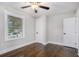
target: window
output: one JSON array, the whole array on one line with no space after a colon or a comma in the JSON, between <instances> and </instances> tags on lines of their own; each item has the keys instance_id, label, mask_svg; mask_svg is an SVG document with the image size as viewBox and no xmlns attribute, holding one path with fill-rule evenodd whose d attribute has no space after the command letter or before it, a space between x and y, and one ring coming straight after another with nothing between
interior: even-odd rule
<instances>
[{"instance_id":1,"label":"window","mask_svg":"<svg viewBox=\"0 0 79 59\"><path fill-rule=\"evenodd\" d=\"M12 40L24 38L24 19L21 15L21 17L17 15L13 14L9 12L10 13L6 12L5 15L5 40Z\"/></svg>"}]
</instances>

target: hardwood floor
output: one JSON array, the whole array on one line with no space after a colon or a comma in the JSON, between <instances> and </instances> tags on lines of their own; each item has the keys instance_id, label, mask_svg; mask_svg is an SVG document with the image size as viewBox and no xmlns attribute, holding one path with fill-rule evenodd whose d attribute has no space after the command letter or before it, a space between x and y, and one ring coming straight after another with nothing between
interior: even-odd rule
<instances>
[{"instance_id":1,"label":"hardwood floor","mask_svg":"<svg viewBox=\"0 0 79 59\"><path fill-rule=\"evenodd\" d=\"M58 45L54 44L47 43L49 44L45 45L44 45L40 43L34 43L32 44L31 44L27 46L14 50L4 54L0 55L2 57L77 57L78 56L77 53L77 49L63 46Z\"/></svg>"}]
</instances>

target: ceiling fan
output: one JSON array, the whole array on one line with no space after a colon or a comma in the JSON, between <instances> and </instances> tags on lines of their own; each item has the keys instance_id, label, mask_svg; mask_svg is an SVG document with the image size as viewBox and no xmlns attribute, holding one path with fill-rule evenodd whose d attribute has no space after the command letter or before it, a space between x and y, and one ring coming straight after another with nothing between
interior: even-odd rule
<instances>
[{"instance_id":1,"label":"ceiling fan","mask_svg":"<svg viewBox=\"0 0 79 59\"><path fill-rule=\"evenodd\" d=\"M29 2L31 5L21 7L22 9L30 7L32 7L36 14L38 12L37 9L40 8L47 10L49 10L49 7L41 5L39 4L42 2Z\"/></svg>"}]
</instances>

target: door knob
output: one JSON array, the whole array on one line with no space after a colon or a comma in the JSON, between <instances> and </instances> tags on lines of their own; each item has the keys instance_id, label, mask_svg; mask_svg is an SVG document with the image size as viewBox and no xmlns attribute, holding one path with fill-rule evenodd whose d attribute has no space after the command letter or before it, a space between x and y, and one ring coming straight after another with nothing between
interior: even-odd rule
<instances>
[{"instance_id":1,"label":"door knob","mask_svg":"<svg viewBox=\"0 0 79 59\"><path fill-rule=\"evenodd\" d=\"M65 32L64 35L66 34Z\"/></svg>"},{"instance_id":2,"label":"door knob","mask_svg":"<svg viewBox=\"0 0 79 59\"><path fill-rule=\"evenodd\" d=\"M38 34L38 32L35 33Z\"/></svg>"}]
</instances>

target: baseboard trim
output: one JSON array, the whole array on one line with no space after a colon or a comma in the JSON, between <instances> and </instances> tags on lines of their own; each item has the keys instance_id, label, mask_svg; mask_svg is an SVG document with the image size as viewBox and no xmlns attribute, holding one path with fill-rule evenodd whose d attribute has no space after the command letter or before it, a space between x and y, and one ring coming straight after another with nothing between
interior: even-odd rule
<instances>
[{"instance_id":1,"label":"baseboard trim","mask_svg":"<svg viewBox=\"0 0 79 59\"><path fill-rule=\"evenodd\" d=\"M63 45L64 46L62 43L56 42L48 41L47 44L50 43L59 45Z\"/></svg>"},{"instance_id":2,"label":"baseboard trim","mask_svg":"<svg viewBox=\"0 0 79 59\"><path fill-rule=\"evenodd\" d=\"M8 48L0 51L0 55L8 52L14 50L22 47L30 44L35 43L35 41L31 42L29 42L26 44L19 45L14 47Z\"/></svg>"},{"instance_id":3,"label":"baseboard trim","mask_svg":"<svg viewBox=\"0 0 79 59\"><path fill-rule=\"evenodd\" d=\"M48 43L42 42L36 42L38 43L42 43L40 44L46 45Z\"/></svg>"},{"instance_id":4,"label":"baseboard trim","mask_svg":"<svg viewBox=\"0 0 79 59\"><path fill-rule=\"evenodd\" d=\"M62 43L59 43L59 42L52 42L52 41L48 41L48 42L38 42L38 43L42 43L44 45L48 44L48 43L57 44L57 45L63 45L64 46ZM37 42L37 41L36 41Z\"/></svg>"}]
</instances>

